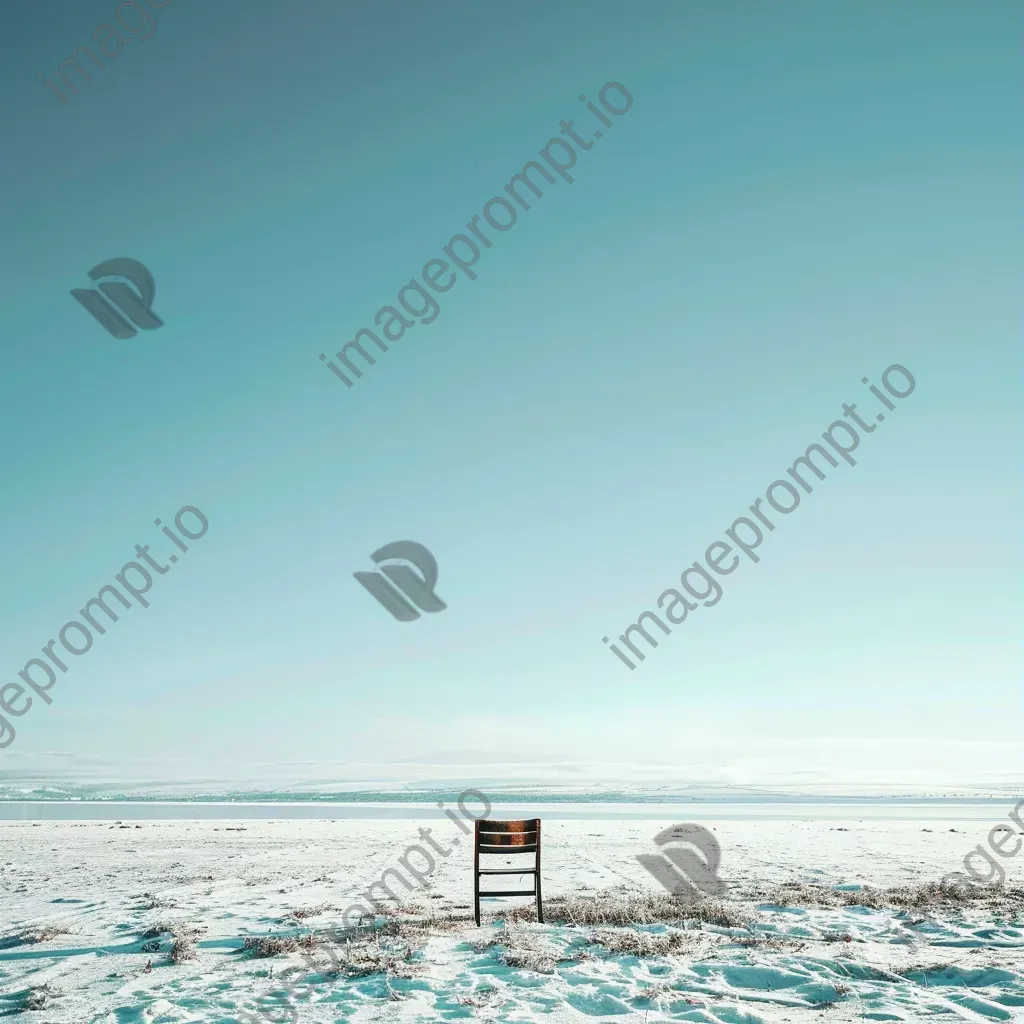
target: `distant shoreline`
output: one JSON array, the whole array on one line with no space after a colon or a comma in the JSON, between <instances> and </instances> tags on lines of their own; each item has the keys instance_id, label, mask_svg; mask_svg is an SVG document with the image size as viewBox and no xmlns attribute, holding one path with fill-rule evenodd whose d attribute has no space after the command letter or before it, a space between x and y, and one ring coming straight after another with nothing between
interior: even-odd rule
<instances>
[{"instance_id":1,"label":"distant shoreline","mask_svg":"<svg viewBox=\"0 0 1024 1024\"><path fill-rule=\"evenodd\" d=\"M880 794L834 795L779 794L757 795L747 794L683 795L525 792L517 791L502 792L491 789L499 803L531 804L674 805L690 803L703 804L848 804L884 802L894 804L947 803L951 802L986 804L1006 799L1007 794L980 795L896 795ZM238 793L173 796L122 795L102 796L31 795L22 797L0 796L0 805L23 803L102 804L205 804L296 805L319 804L346 805L377 804L434 804L437 800L456 799L457 790L438 789L417 792L361 791L330 793Z\"/></svg>"},{"instance_id":2,"label":"distant shoreline","mask_svg":"<svg viewBox=\"0 0 1024 1024\"><path fill-rule=\"evenodd\" d=\"M718 821L859 821L984 822L1004 815L1007 795L988 797L755 797L699 798L695 797L610 799L591 796L576 799L550 794L527 795L517 794L491 794L497 816L522 817L532 810L551 820ZM262 799L206 796L189 799L147 798L66 799L0 799L0 822L231 820L291 821L418 820L442 818L434 794L378 794L360 800L340 800L323 797L302 800L280 794Z\"/></svg>"}]
</instances>

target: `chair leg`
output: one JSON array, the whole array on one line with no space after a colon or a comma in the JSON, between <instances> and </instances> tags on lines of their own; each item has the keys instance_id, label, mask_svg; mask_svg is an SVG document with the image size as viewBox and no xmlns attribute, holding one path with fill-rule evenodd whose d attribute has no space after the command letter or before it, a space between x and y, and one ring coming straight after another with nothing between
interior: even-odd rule
<instances>
[{"instance_id":1,"label":"chair leg","mask_svg":"<svg viewBox=\"0 0 1024 1024\"><path fill-rule=\"evenodd\" d=\"M480 820L478 817L474 822L474 858L473 865L474 887L475 921L478 928L480 924Z\"/></svg>"},{"instance_id":2,"label":"chair leg","mask_svg":"<svg viewBox=\"0 0 1024 1024\"><path fill-rule=\"evenodd\" d=\"M536 900L538 923L544 923L542 904L541 877L539 869L535 876L536 882Z\"/></svg>"}]
</instances>

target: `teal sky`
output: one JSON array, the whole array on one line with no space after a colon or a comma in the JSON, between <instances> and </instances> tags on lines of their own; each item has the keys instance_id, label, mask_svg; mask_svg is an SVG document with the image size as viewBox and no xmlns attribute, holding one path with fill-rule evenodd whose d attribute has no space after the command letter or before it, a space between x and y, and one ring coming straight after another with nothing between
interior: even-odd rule
<instances>
[{"instance_id":1,"label":"teal sky","mask_svg":"<svg viewBox=\"0 0 1024 1024\"><path fill-rule=\"evenodd\" d=\"M984 760L985 742L1019 740L1020 694L1020 6L1015 3L538 3L169 3L151 39L133 42L65 107L39 81L114 14L114 0L60 1L40 12L19 6L3 69L1 466L0 684L7 683L145 543L159 559L173 550L152 522L193 504L209 517L209 530L151 590L149 609L127 612L16 725L17 741L0 754L0 772L27 770L52 754L194 762L395 761L452 749L595 762L647 758L741 772L762 744L765 761L845 774L837 749L862 749L881 774L915 749L915 765L939 772L960 749L965 773L1024 771L1021 753ZM600 643L632 623L853 402L870 419L880 407L863 385L895 362L912 370L918 386L829 478L729 577L716 607L699 609L632 673ZM549 191L439 301L438 319L411 329L349 390L317 361L349 340L555 135L563 118L588 137L599 126L577 98L621 81L635 102ZM397 624L352 579L378 547L402 538L424 543L438 559L445 612ZM102 259L138 258L154 273L161 330L112 340L69 295Z\"/></svg>"}]
</instances>

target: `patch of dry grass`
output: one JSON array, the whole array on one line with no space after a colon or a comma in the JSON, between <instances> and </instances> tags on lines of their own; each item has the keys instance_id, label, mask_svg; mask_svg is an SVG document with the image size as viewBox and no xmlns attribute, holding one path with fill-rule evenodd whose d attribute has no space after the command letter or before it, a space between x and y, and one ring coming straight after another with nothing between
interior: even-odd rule
<instances>
[{"instance_id":1,"label":"patch of dry grass","mask_svg":"<svg viewBox=\"0 0 1024 1024\"><path fill-rule=\"evenodd\" d=\"M456 1004L476 1008L481 1008L491 1005L492 1001L499 993L498 989L490 987L479 987L469 994L463 995L456 995L454 1000Z\"/></svg>"},{"instance_id":2,"label":"patch of dry grass","mask_svg":"<svg viewBox=\"0 0 1024 1024\"><path fill-rule=\"evenodd\" d=\"M630 928L600 929L590 934L588 938L590 942L599 945L612 954L623 954L638 957L665 956L682 953L691 950L700 937L695 933L687 933L678 931L655 934Z\"/></svg>"},{"instance_id":3,"label":"patch of dry grass","mask_svg":"<svg viewBox=\"0 0 1024 1024\"><path fill-rule=\"evenodd\" d=\"M197 941L203 929L180 922L175 922L170 928L173 940L169 954L169 962L175 965L198 958Z\"/></svg>"},{"instance_id":4,"label":"patch of dry grass","mask_svg":"<svg viewBox=\"0 0 1024 1024\"><path fill-rule=\"evenodd\" d=\"M266 935L268 936L249 936L244 939L244 949L249 952L252 958L267 958L302 950L312 950L318 945L312 934L299 937Z\"/></svg>"},{"instance_id":5,"label":"patch of dry grass","mask_svg":"<svg viewBox=\"0 0 1024 1024\"><path fill-rule=\"evenodd\" d=\"M802 948L807 944L802 941L764 933L756 933L731 939L729 941L742 947L756 949L766 952L774 952L789 948Z\"/></svg>"},{"instance_id":6,"label":"patch of dry grass","mask_svg":"<svg viewBox=\"0 0 1024 1024\"><path fill-rule=\"evenodd\" d=\"M405 899L392 904L386 905L382 911L382 915L386 917L421 916L431 913L426 906L421 903L411 900Z\"/></svg>"},{"instance_id":7,"label":"patch of dry grass","mask_svg":"<svg viewBox=\"0 0 1024 1024\"><path fill-rule=\"evenodd\" d=\"M656 1006L675 1003L684 1003L698 1009L704 1009L709 1005L707 1000L695 994L689 994L667 982L660 982L643 989L638 993L640 998L653 1002Z\"/></svg>"},{"instance_id":8,"label":"patch of dry grass","mask_svg":"<svg viewBox=\"0 0 1024 1024\"><path fill-rule=\"evenodd\" d=\"M144 931L139 937L146 940L159 938L166 934L173 934L176 928L182 927L180 922L164 920L160 920Z\"/></svg>"},{"instance_id":9,"label":"patch of dry grass","mask_svg":"<svg viewBox=\"0 0 1024 1024\"><path fill-rule=\"evenodd\" d=\"M753 919L749 913L723 901L705 898L694 901L681 900L669 893L655 893L622 889L612 889L590 896L557 897L545 903L545 921L551 923L578 926L631 926L657 924L680 924L693 920L712 925L729 928L747 928ZM513 922L520 919L516 909L498 916Z\"/></svg>"},{"instance_id":10,"label":"patch of dry grass","mask_svg":"<svg viewBox=\"0 0 1024 1024\"><path fill-rule=\"evenodd\" d=\"M857 891L838 890L830 886L801 882L787 882L774 887L764 894L764 901L779 906L817 906L830 907L859 906L879 910L908 910L925 911L970 908L1017 913L1024 909L1024 887L999 885L986 886L946 885L936 882L879 889L867 886Z\"/></svg>"},{"instance_id":11,"label":"patch of dry grass","mask_svg":"<svg viewBox=\"0 0 1024 1024\"><path fill-rule=\"evenodd\" d=\"M946 961L930 964L915 964L908 966L896 968L897 967L890 968L892 973L901 977L909 979L912 974L925 975L932 973L941 973L947 970L957 969L960 965Z\"/></svg>"},{"instance_id":12,"label":"patch of dry grass","mask_svg":"<svg viewBox=\"0 0 1024 1024\"><path fill-rule=\"evenodd\" d=\"M338 909L329 904L321 904L315 907L301 908L290 911L283 916L282 920L286 922L291 921L299 923L309 918L321 915L329 911Z\"/></svg>"},{"instance_id":13,"label":"patch of dry grass","mask_svg":"<svg viewBox=\"0 0 1024 1024\"><path fill-rule=\"evenodd\" d=\"M34 1011L46 1009L51 1007L55 993L49 984L45 984L30 988L24 1000L24 1009Z\"/></svg>"},{"instance_id":14,"label":"patch of dry grass","mask_svg":"<svg viewBox=\"0 0 1024 1024\"><path fill-rule=\"evenodd\" d=\"M473 920L471 915L463 913L439 913L427 911L418 917L400 918L391 913L378 923L370 918L364 926L329 928L314 933L318 941L323 943L342 944L349 941L362 942L376 936L403 939L419 945L432 935L457 931Z\"/></svg>"},{"instance_id":15,"label":"patch of dry grass","mask_svg":"<svg viewBox=\"0 0 1024 1024\"><path fill-rule=\"evenodd\" d=\"M594 958L584 951L565 957L560 949L535 930L531 930L506 920L498 931L471 942L471 947L478 953L497 948L499 961L509 967L534 971L546 974L554 973L557 966Z\"/></svg>"},{"instance_id":16,"label":"patch of dry grass","mask_svg":"<svg viewBox=\"0 0 1024 1024\"><path fill-rule=\"evenodd\" d=\"M389 977L406 979L413 976L424 966L414 960L423 947L415 942L378 933L362 941L352 941L322 947L331 961L331 966L324 971L330 975L351 978L367 977L376 974L383 974L386 982Z\"/></svg>"},{"instance_id":17,"label":"patch of dry grass","mask_svg":"<svg viewBox=\"0 0 1024 1024\"><path fill-rule=\"evenodd\" d=\"M70 929L61 925L39 925L41 926L30 927L20 932L0 938L0 951L24 945L39 944L61 935L72 934Z\"/></svg>"},{"instance_id":18,"label":"patch of dry grass","mask_svg":"<svg viewBox=\"0 0 1024 1024\"><path fill-rule=\"evenodd\" d=\"M549 974L554 974L558 961L557 953L547 948L530 943L504 946L499 951L498 958L502 964L513 969L534 971L538 973Z\"/></svg>"},{"instance_id":19,"label":"patch of dry grass","mask_svg":"<svg viewBox=\"0 0 1024 1024\"><path fill-rule=\"evenodd\" d=\"M388 919L374 930L379 934L399 937L420 939L430 934L456 931L474 920L471 914L463 914L430 913L420 917L408 920Z\"/></svg>"},{"instance_id":20,"label":"patch of dry grass","mask_svg":"<svg viewBox=\"0 0 1024 1024\"><path fill-rule=\"evenodd\" d=\"M158 909L174 909L177 905L173 899L166 897L161 897L149 892L145 892L135 898L143 901L140 910L147 911Z\"/></svg>"},{"instance_id":21,"label":"patch of dry grass","mask_svg":"<svg viewBox=\"0 0 1024 1024\"><path fill-rule=\"evenodd\" d=\"M45 925L29 929L21 933L20 938L22 944L36 944L45 942L62 935L72 934L71 929L62 925Z\"/></svg>"},{"instance_id":22,"label":"patch of dry grass","mask_svg":"<svg viewBox=\"0 0 1024 1024\"><path fill-rule=\"evenodd\" d=\"M174 939L169 955L169 959L172 964L177 965L187 961L197 959L198 953L195 944L194 936L182 936Z\"/></svg>"}]
</instances>

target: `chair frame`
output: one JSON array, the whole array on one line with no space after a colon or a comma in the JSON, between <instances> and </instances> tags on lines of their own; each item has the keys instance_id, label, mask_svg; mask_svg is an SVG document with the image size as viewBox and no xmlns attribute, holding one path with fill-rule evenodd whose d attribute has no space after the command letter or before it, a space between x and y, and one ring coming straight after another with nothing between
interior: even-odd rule
<instances>
[{"instance_id":1,"label":"chair frame","mask_svg":"<svg viewBox=\"0 0 1024 1024\"><path fill-rule=\"evenodd\" d=\"M535 896L538 922L543 923L541 872L541 818L512 821L492 821L480 819L475 821L474 840L474 904L476 925L480 926L480 899L485 898L521 895L526 896ZM534 887L529 890L499 890L481 893L480 882L481 876L508 875L530 875L534 875ZM489 869L480 867L480 855L505 855L524 854L532 852L536 855L533 868L513 868Z\"/></svg>"}]
</instances>

